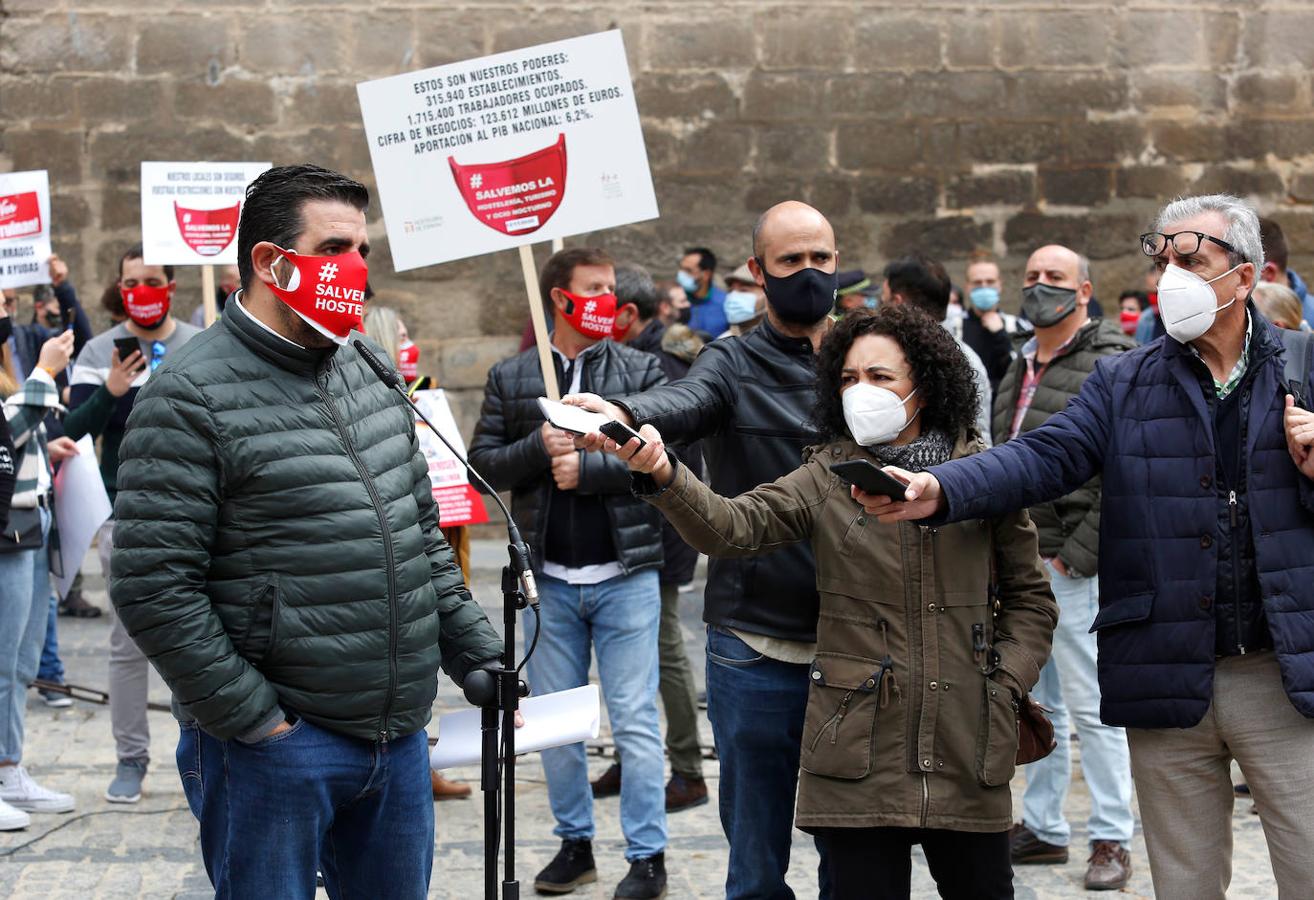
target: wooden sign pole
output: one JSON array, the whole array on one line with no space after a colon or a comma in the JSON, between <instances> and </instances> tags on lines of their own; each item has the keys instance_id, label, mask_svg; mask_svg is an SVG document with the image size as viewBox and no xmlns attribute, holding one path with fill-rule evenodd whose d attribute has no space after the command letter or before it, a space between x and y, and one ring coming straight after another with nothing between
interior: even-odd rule
<instances>
[{"instance_id":1,"label":"wooden sign pole","mask_svg":"<svg viewBox=\"0 0 1314 900\"><path fill-rule=\"evenodd\" d=\"M203 295L202 299L204 320L204 327L209 328L217 318L217 309L215 297L215 274L213 265L202 265L201 270Z\"/></svg>"},{"instance_id":2,"label":"wooden sign pole","mask_svg":"<svg viewBox=\"0 0 1314 900\"><path fill-rule=\"evenodd\" d=\"M528 298L531 318L547 398L558 401L561 396L557 381L553 356L543 305L538 288L538 280L531 245L521 245L519 249L523 277Z\"/></svg>"}]
</instances>

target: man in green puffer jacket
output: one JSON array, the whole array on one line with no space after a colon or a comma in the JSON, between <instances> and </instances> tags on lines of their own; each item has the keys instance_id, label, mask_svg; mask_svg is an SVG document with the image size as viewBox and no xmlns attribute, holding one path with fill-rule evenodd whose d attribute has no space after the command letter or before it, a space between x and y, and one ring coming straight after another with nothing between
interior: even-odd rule
<instances>
[{"instance_id":1,"label":"man in green puffer jacket","mask_svg":"<svg viewBox=\"0 0 1314 900\"><path fill-rule=\"evenodd\" d=\"M1084 883L1088 890L1118 890L1131 875L1130 843L1133 831L1130 765L1125 730L1101 723L1096 666L1096 639L1090 628L1098 608L1098 563L1101 484L1098 476L1073 493L1030 509L1060 614L1051 656L1032 692L1038 702L1050 709L1058 743L1054 753L1027 767L1022 821L1014 828L1011 844L1013 864L1060 864L1068 862L1070 828L1063 809L1071 774L1070 723L1080 738L1082 768L1092 799L1088 830L1091 850ZM1041 425L1077 395L1099 359L1136 347L1115 321L1089 317L1088 306L1093 293L1087 260L1065 246L1047 245L1033 252L1024 272L1023 308L1035 328L1000 382L994 401L993 431L997 446Z\"/></svg>"},{"instance_id":2,"label":"man in green puffer jacket","mask_svg":"<svg viewBox=\"0 0 1314 900\"><path fill-rule=\"evenodd\" d=\"M344 343L359 323L365 279L367 189L353 180L314 166L272 168L250 185L242 211L238 247L243 290L227 303L222 321L169 357L139 394L121 447L111 597L129 634L169 684L181 724L178 763L188 801L200 824L204 862L218 896L313 896L318 868L331 896L425 897L434 847L426 735L440 664L459 684L471 669L500 657L501 643L469 592L438 526L438 514L411 412Z\"/></svg>"}]
</instances>

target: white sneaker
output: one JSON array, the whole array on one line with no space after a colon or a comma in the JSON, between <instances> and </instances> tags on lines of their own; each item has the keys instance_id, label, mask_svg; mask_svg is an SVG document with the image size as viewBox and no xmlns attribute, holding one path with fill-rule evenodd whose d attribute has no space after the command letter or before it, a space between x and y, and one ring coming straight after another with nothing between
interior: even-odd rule
<instances>
[{"instance_id":1,"label":"white sneaker","mask_svg":"<svg viewBox=\"0 0 1314 900\"><path fill-rule=\"evenodd\" d=\"M71 795L49 790L40 785L31 777L23 766L0 766L0 799L12 807L31 812L54 813L72 812L75 808L75 800Z\"/></svg>"},{"instance_id":2,"label":"white sneaker","mask_svg":"<svg viewBox=\"0 0 1314 900\"><path fill-rule=\"evenodd\" d=\"M25 828L30 824L30 817L27 813L12 806L0 799L0 831L7 831Z\"/></svg>"}]
</instances>

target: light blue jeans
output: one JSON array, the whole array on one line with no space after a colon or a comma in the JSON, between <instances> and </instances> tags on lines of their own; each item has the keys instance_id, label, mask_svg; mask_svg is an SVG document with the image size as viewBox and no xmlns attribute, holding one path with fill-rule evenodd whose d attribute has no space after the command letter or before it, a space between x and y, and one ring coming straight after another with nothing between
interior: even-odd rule
<instances>
[{"instance_id":1,"label":"light blue jeans","mask_svg":"<svg viewBox=\"0 0 1314 900\"><path fill-rule=\"evenodd\" d=\"M534 696L587 685L590 665L590 643L597 657L600 682L615 743L624 765L620 803L621 828L627 842L626 859L631 861L664 852L666 841L664 755L656 701L659 675L658 654L660 599L657 570L651 569L628 576L619 576L594 585L574 585L542 574L538 575L541 611L541 630L538 646L527 667ZM554 833L564 839L593 839L595 831L592 813L592 797L584 744L579 743L543 751L542 760L547 782L550 806L557 823ZM523 619L526 641L533 636L535 614L531 608Z\"/></svg>"},{"instance_id":2,"label":"light blue jeans","mask_svg":"<svg viewBox=\"0 0 1314 900\"><path fill-rule=\"evenodd\" d=\"M47 547L44 542L39 549L0 554L0 764L21 762L24 739L24 721L27 689L37 673L47 627L50 593ZM43 536L48 533L50 522L49 515L42 511Z\"/></svg>"},{"instance_id":3,"label":"light blue jeans","mask_svg":"<svg viewBox=\"0 0 1314 900\"><path fill-rule=\"evenodd\" d=\"M1103 725L1099 713L1100 700L1096 664L1096 636L1089 631L1098 609L1098 579L1065 577L1046 562L1059 611L1059 622L1053 637L1053 651L1031 696L1050 710L1058 747L1047 757L1025 768L1027 783L1023 804L1023 823L1043 841L1066 847L1070 841L1070 826L1063 812L1071 776L1071 725L1075 725L1080 744L1082 771L1092 798L1092 810L1088 825L1089 839L1116 841L1127 847L1133 836L1134 819L1131 807L1131 773L1125 729Z\"/></svg>"}]
</instances>

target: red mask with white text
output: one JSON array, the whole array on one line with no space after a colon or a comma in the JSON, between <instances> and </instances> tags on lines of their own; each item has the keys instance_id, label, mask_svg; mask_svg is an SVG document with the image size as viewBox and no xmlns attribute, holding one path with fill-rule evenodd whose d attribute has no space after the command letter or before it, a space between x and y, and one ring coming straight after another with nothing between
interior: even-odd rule
<instances>
[{"instance_id":1,"label":"red mask with white text","mask_svg":"<svg viewBox=\"0 0 1314 900\"><path fill-rule=\"evenodd\" d=\"M340 345L345 345L352 330L363 330L363 318L368 267L358 251L331 256L302 256L293 251L280 250L281 257L296 267L286 286L270 283L270 290L292 309L299 317L319 333Z\"/></svg>"},{"instance_id":2,"label":"red mask with white text","mask_svg":"<svg viewBox=\"0 0 1314 900\"><path fill-rule=\"evenodd\" d=\"M409 340L398 346L398 367L406 382L414 382L418 377L418 363L420 352L418 346Z\"/></svg>"},{"instance_id":3,"label":"red mask with white text","mask_svg":"<svg viewBox=\"0 0 1314 900\"><path fill-rule=\"evenodd\" d=\"M614 293L609 293L586 297L576 295L559 288L568 301L563 313L566 319L577 332L586 337L597 339L604 339L612 336L616 318L617 299Z\"/></svg>"},{"instance_id":4,"label":"red mask with white text","mask_svg":"<svg viewBox=\"0 0 1314 900\"><path fill-rule=\"evenodd\" d=\"M133 323L147 330L157 327L170 312L173 285L155 286L139 284L132 287L119 287L126 314Z\"/></svg>"}]
</instances>

